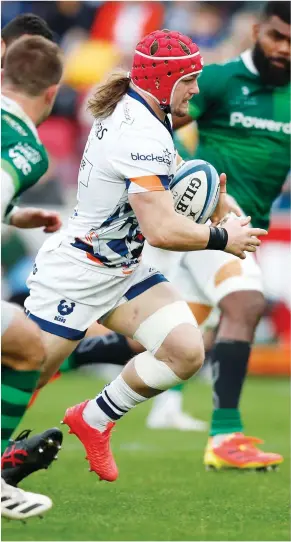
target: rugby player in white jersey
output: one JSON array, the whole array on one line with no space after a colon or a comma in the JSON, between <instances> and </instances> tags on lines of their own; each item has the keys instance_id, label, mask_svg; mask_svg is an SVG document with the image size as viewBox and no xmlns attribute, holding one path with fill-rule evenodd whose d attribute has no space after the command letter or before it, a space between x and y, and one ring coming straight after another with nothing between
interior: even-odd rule
<instances>
[{"instance_id":1,"label":"rugby player in white jersey","mask_svg":"<svg viewBox=\"0 0 291 542\"><path fill-rule=\"evenodd\" d=\"M249 218L231 220L222 228L199 225L175 213L168 183L175 173L176 157L168 113L187 114L189 98L199 92L197 78L202 69L202 60L197 46L187 37L177 32L162 30L148 35L137 45L130 74L113 74L97 90L89 108L95 119L86 146L79 171L77 204L66 231L55 235L46 242L38 253L33 271L28 280L30 294L25 303L27 314L42 327L47 353L42 385L46 382L64 360L76 347L90 325L97 319L110 329L138 340L146 350L131 360L116 379L107 386L95 399L86 401L67 410L63 420L84 444L91 469L102 479L113 481L118 477L118 471L108 443L114 422L136 405L189 378L201 367L204 359L203 341L195 319L186 303L157 270L140 261L145 238L153 246L175 251L223 250L244 259L246 251L254 252L260 243L257 235L265 235L265 230L249 227Z\"/></svg>"}]
</instances>

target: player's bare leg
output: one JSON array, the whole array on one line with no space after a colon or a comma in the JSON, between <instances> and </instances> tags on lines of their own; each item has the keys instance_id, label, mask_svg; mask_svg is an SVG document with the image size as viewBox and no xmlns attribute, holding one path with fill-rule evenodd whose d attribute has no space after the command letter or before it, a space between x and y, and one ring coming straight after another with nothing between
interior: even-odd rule
<instances>
[{"instance_id":1,"label":"player's bare leg","mask_svg":"<svg viewBox=\"0 0 291 542\"><path fill-rule=\"evenodd\" d=\"M38 388L43 387L58 370L63 361L75 350L80 341L74 341L46 332L42 330L42 338L46 348L47 354L46 359L44 363L38 384Z\"/></svg>"},{"instance_id":2,"label":"player's bare leg","mask_svg":"<svg viewBox=\"0 0 291 542\"><path fill-rule=\"evenodd\" d=\"M117 307L105 321L106 326L118 332L138 339L149 350L138 355L126 365L121 374L94 399L68 409L63 420L68 424L71 432L75 433L85 446L91 470L95 471L101 479L112 481L118 477L118 471L109 446L110 433L115 422L136 405L189 378L201 367L204 357L204 351L202 337L194 319L185 302L181 301L177 293L166 282L153 287L129 302Z\"/></svg>"},{"instance_id":3,"label":"player's bare leg","mask_svg":"<svg viewBox=\"0 0 291 542\"><path fill-rule=\"evenodd\" d=\"M147 427L151 429L174 429L182 431L197 431L202 432L207 431L208 424L202 420L196 418L189 414L183 410L183 396L184 384L182 383L168 390L154 398L152 407L146 421ZM212 306L191 302L188 304L196 319L200 327L208 318L212 310ZM205 352L208 352L210 348L208 342L207 337L204 331L203 337ZM156 251L147 245L146 250L152 252L156 259ZM204 370L205 365L202 370Z\"/></svg>"}]
</instances>

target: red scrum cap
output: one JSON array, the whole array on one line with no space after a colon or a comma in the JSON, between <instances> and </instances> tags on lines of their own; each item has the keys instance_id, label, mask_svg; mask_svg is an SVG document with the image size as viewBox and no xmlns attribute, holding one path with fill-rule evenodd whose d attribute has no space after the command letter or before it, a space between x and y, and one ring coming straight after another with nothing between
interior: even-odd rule
<instances>
[{"instance_id":1,"label":"red scrum cap","mask_svg":"<svg viewBox=\"0 0 291 542\"><path fill-rule=\"evenodd\" d=\"M202 71L203 61L198 46L188 37L176 31L163 30L159 30L151 33L143 38L137 45L134 56L132 69L130 74L131 80L137 87L154 97L159 104L163 107L170 106L175 87L180 80L194 74L198 74Z\"/></svg>"}]
</instances>

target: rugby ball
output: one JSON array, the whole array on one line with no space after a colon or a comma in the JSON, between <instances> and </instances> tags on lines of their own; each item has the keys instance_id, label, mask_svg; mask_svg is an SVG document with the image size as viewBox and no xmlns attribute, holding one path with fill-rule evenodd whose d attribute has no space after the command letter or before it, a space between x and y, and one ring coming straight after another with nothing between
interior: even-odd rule
<instances>
[{"instance_id":1,"label":"rugby ball","mask_svg":"<svg viewBox=\"0 0 291 542\"><path fill-rule=\"evenodd\" d=\"M218 203L220 188L220 183L219 176L215 168L208 162L201 160L190 160L183 163L178 169L173 179L170 183L170 187L174 201L174 205L176 212L190 218L198 223L204 224L213 213Z\"/></svg>"}]
</instances>

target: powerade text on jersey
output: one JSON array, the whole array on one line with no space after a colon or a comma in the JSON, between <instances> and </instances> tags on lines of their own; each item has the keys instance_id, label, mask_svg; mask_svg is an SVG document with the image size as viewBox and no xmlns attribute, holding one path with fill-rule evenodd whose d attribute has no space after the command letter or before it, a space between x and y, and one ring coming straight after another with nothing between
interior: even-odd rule
<instances>
[{"instance_id":1,"label":"powerade text on jersey","mask_svg":"<svg viewBox=\"0 0 291 542\"><path fill-rule=\"evenodd\" d=\"M194 157L211 162L219 173L225 172L228 179L227 183L228 191L237 201L247 215L251 215L253 226L268 227L270 211L273 202L279 194L290 167L290 84L280 87L267 86L263 84L254 65L250 51L246 51L239 57L222 65L213 64L205 67L198 79L200 94L191 99L189 113L197 120L199 129L199 143Z\"/></svg>"}]
</instances>

